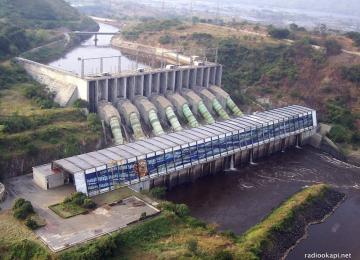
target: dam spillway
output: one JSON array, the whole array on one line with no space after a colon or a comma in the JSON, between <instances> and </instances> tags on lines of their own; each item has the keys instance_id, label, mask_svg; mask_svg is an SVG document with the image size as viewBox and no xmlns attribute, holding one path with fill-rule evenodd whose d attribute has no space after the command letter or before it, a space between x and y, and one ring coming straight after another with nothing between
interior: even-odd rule
<instances>
[{"instance_id":1,"label":"dam spillway","mask_svg":"<svg viewBox=\"0 0 360 260\"><path fill-rule=\"evenodd\" d=\"M178 181L180 176L201 175L205 172L214 173L223 170L229 160L233 160L237 163L246 160L253 159L261 154L269 153L283 149L287 146L299 144L312 134L317 125L316 111L305 107L295 105L231 119L225 121L164 135L104 149L55 161L48 165L33 168L34 175L49 174L55 172L63 178L67 178L73 181L77 191L82 192L90 196L110 191L123 186L131 186L137 189L148 189L159 182L171 182L174 177Z\"/></svg>"}]
</instances>

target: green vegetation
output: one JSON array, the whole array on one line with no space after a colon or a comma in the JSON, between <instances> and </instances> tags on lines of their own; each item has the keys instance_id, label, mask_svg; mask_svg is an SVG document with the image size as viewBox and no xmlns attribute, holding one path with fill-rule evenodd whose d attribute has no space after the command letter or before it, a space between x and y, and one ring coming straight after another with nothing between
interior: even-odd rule
<instances>
[{"instance_id":1,"label":"green vegetation","mask_svg":"<svg viewBox=\"0 0 360 260\"><path fill-rule=\"evenodd\" d=\"M270 84L277 86L281 81L285 80L296 81L298 74L298 66L297 62L298 58L307 58L311 60L315 63L321 62L320 54L309 45L301 41L293 45L289 46L282 45L273 47L269 46L261 48L248 48L241 45L238 40L234 38L230 38L220 42L219 51L219 62L228 68L224 72L223 79L225 88L229 91L233 91L238 86L245 86L254 85L267 78Z\"/></svg>"},{"instance_id":2,"label":"green vegetation","mask_svg":"<svg viewBox=\"0 0 360 260\"><path fill-rule=\"evenodd\" d=\"M355 46L360 47L360 33L358 32L349 32L345 35L354 41Z\"/></svg>"},{"instance_id":3,"label":"green vegetation","mask_svg":"<svg viewBox=\"0 0 360 260\"><path fill-rule=\"evenodd\" d=\"M159 43L162 44L167 44L174 43L174 39L168 34L166 34L162 36L159 38Z\"/></svg>"},{"instance_id":4,"label":"green vegetation","mask_svg":"<svg viewBox=\"0 0 360 260\"><path fill-rule=\"evenodd\" d=\"M34 47L51 42L59 39L60 34L49 31L64 27L73 30L96 30L99 26L91 19L79 14L77 10L73 8L64 1L60 0L37 0L29 1L15 0L11 1L5 0L0 0L0 60L10 58ZM52 48L51 52L57 51L59 56L59 48ZM46 51L42 50L43 53L50 53L50 50Z\"/></svg>"},{"instance_id":5,"label":"green vegetation","mask_svg":"<svg viewBox=\"0 0 360 260\"><path fill-rule=\"evenodd\" d=\"M96 206L95 202L84 194L80 192L75 192L75 193L70 196L71 197L66 197L62 203L49 206L49 208L62 218L69 218L77 215L86 213L90 209L94 209Z\"/></svg>"},{"instance_id":6,"label":"green vegetation","mask_svg":"<svg viewBox=\"0 0 360 260\"><path fill-rule=\"evenodd\" d=\"M290 35L290 31L287 29L282 29L271 27L270 27L268 31L270 36L276 39L287 39Z\"/></svg>"},{"instance_id":7,"label":"green vegetation","mask_svg":"<svg viewBox=\"0 0 360 260\"><path fill-rule=\"evenodd\" d=\"M27 260L46 260L50 258L50 256L46 249L41 246L37 243L33 241L25 239L18 242L14 242L7 245L4 245L0 244L0 254L3 258L1 259L6 259Z\"/></svg>"},{"instance_id":8,"label":"green vegetation","mask_svg":"<svg viewBox=\"0 0 360 260\"><path fill-rule=\"evenodd\" d=\"M166 20L162 20L152 19L150 18L145 20L133 27L123 30L122 33L125 39L130 40L137 40L142 33L147 32L155 32L164 30L168 29L182 25L181 21L177 19Z\"/></svg>"},{"instance_id":9,"label":"green vegetation","mask_svg":"<svg viewBox=\"0 0 360 260\"><path fill-rule=\"evenodd\" d=\"M26 219L29 215L34 213L34 210L32 205L31 202L26 200L22 198L18 198L14 203L13 207L12 208L14 217L18 219Z\"/></svg>"},{"instance_id":10,"label":"green vegetation","mask_svg":"<svg viewBox=\"0 0 360 260\"><path fill-rule=\"evenodd\" d=\"M343 78L357 84L360 84L360 65L355 65L353 66L347 67L343 67L341 71L341 74Z\"/></svg>"},{"instance_id":11,"label":"green vegetation","mask_svg":"<svg viewBox=\"0 0 360 260\"><path fill-rule=\"evenodd\" d=\"M328 56L339 55L342 51L342 47L336 40L330 39L325 41L324 45L326 52L326 53Z\"/></svg>"},{"instance_id":12,"label":"green vegetation","mask_svg":"<svg viewBox=\"0 0 360 260\"><path fill-rule=\"evenodd\" d=\"M156 188L152 188L149 193L150 193L151 196L157 199L163 199L166 194L166 187L154 187Z\"/></svg>"},{"instance_id":13,"label":"green vegetation","mask_svg":"<svg viewBox=\"0 0 360 260\"><path fill-rule=\"evenodd\" d=\"M245 234L241 236L237 245L236 254L240 259L261 259L266 258L267 254L271 255L276 258L285 252L276 252L279 250L284 250L283 245L278 243L286 244L286 246L290 246L296 242L296 240L300 238L304 232L307 224L311 221L318 221L323 217L342 199L344 195L334 191L324 184L319 184L307 188L297 193L284 202L260 223L248 230ZM320 214L314 214L313 212L323 212ZM291 239L290 243L287 239Z\"/></svg>"},{"instance_id":14,"label":"green vegetation","mask_svg":"<svg viewBox=\"0 0 360 260\"><path fill-rule=\"evenodd\" d=\"M345 107L345 102L341 100L331 100L327 102L327 106L326 121L330 123L334 124L329 134L329 138L338 143L352 143L356 145L360 144L359 135L359 131L356 126L356 120L360 117L353 113Z\"/></svg>"}]
</instances>

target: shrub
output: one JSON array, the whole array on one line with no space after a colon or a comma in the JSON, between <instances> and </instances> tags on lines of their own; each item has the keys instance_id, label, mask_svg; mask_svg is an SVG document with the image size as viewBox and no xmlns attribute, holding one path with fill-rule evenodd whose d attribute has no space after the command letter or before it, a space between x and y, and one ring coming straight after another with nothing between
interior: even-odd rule
<instances>
[{"instance_id":1,"label":"shrub","mask_svg":"<svg viewBox=\"0 0 360 260\"><path fill-rule=\"evenodd\" d=\"M360 65L355 65L351 67L343 67L341 70L341 74L342 78L350 81L354 83L360 84Z\"/></svg>"},{"instance_id":2,"label":"shrub","mask_svg":"<svg viewBox=\"0 0 360 260\"><path fill-rule=\"evenodd\" d=\"M341 143L347 142L346 143L350 142L351 138L351 132L347 129L344 127L340 125L334 125L331 129L329 133L329 138L336 142Z\"/></svg>"},{"instance_id":3,"label":"shrub","mask_svg":"<svg viewBox=\"0 0 360 260\"><path fill-rule=\"evenodd\" d=\"M329 56L336 55L340 54L342 51L342 47L336 40L330 39L331 40L326 40L324 46L326 50L326 54Z\"/></svg>"},{"instance_id":4,"label":"shrub","mask_svg":"<svg viewBox=\"0 0 360 260\"><path fill-rule=\"evenodd\" d=\"M289 37L290 35L290 31L287 29L270 28L269 31L269 35L274 38L279 39L285 39Z\"/></svg>"},{"instance_id":5,"label":"shrub","mask_svg":"<svg viewBox=\"0 0 360 260\"><path fill-rule=\"evenodd\" d=\"M146 212L142 212L140 216L139 220L143 220L146 219L147 215Z\"/></svg>"},{"instance_id":6,"label":"shrub","mask_svg":"<svg viewBox=\"0 0 360 260\"><path fill-rule=\"evenodd\" d=\"M89 113L87 117L87 120L89 128L91 131L96 132L100 131L102 127L101 122L97 114L93 113Z\"/></svg>"},{"instance_id":7,"label":"shrub","mask_svg":"<svg viewBox=\"0 0 360 260\"><path fill-rule=\"evenodd\" d=\"M169 44L173 42L174 40L170 35L166 34L167 35L164 35L159 38L159 43L162 44Z\"/></svg>"},{"instance_id":8,"label":"shrub","mask_svg":"<svg viewBox=\"0 0 360 260\"><path fill-rule=\"evenodd\" d=\"M12 209L13 209L13 214L15 218L20 219L26 219L30 214L34 213L34 210L32 205L30 201L25 200L22 198L20 198L15 201L15 202Z\"/></svg>"},{"instance_id":9,"label":"shrub","mask_svg":"<svg viewBox=\"0 0 360 260\"><path fill-rule=\"evenodd\" d=\"M196 239L191 239L187 241L186 244L187 247L189 251L195 254L197 253L198 247L198 243Z\"/></svg>"},{"instance_id":10,"label":"shrub","mask_svg":"<svg viewBox=\"0 0 360 260\"><path fill-rule=\"evenodd\" d=\"M96 206L95 202L91 199L90 198L86 198L83 203L83 207L89 209L94 209Z\"/></svg>"},{"instance_id":11,"label":"shrub","mask_svg":"<svg viewBox=\"0 0 360 260\"><path fill-rule=\"evenodd\" d=\"M187 205L183 204L177 204L175 208L175 213L180 217L184 217L189 215L190 213L190 211Z\"/></svg>"},{"instance_id":12,"label":"shrub","mask_svg":"<svg viewBox=\"0 0 360 260\"><path fill-rule=\"evenodd\" d=\"M82 206L84 203L86 198L87 198L85 194L80 192L76 192L72 195L71 200L72 202L79 206Z\"/></svg>"},{"instance_id":13,"label":"shrub","mask_svg":"<svg viewBox=\"0 0 360 260\"><path fill-rule=\"evenodd\" d=\"M78 99L74 102L73 107L78 108L88 108L89 103L85 100L79 99Z\"/></svg>"},{"instance_id":14,"label":"shrub","mask_svg":"<svg viewBox=\"0 0 360 260\"><path fill-rule=\"evenodd\" d=\"M228 251L225 250L217 252L213 258L215 260L230 260L234 259L232 254Z\"/></svg>"},{"instance_id":15,"label":"shrub","mask_svg":"<svg viewBox=\"0 0 360 260\"><path fill-rule=\"evenodd\" d=\"M166 187L156 187L150 190L150 194L155 198L160 199L164 197L166 193Z\"/></svg>"},{"instance_id":16,"label":"shrub","mask_svg":"<svg viewBox=\"0 0 360 260\"><path fill-rule=\"evenodd\" d=\"M36 221L31 218L32 217L27 217L26 220L25 224L29 229L34 230L38 228L39 228L39 226Z\"/></svg>"}]
</instances>

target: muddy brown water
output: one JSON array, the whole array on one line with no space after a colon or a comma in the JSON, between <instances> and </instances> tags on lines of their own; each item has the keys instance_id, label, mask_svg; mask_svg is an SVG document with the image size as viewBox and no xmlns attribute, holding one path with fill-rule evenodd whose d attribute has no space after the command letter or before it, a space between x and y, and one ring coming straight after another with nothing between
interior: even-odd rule
<instances>
[{"instance_id":1,"label":"muddy brown water","mask_svg":"<svg viewBox=\"0 0 360 260\"><path fill-rule=\"evenodd\" d=\"M210 223L216 223L220 230L231 230L239 235L260 221L283 201L304 186L322 182L330 184L336 187L347 195L346 201L324 223L310 226L308 237L300 242L289 254L287 259L304 259L304 253L352 253L352 259L360 259L360 243L358 239L360 232L360 168L337 160L311 148L307 147L300 150L291 148L284 153L279 153L263 159L254 166L247 166L235 171L226 171L221 174L200 179L194 183L175 187L167 195L167 199L177 203L186 203L190 208L193 216Z\"/></svg>"}]
</instances>

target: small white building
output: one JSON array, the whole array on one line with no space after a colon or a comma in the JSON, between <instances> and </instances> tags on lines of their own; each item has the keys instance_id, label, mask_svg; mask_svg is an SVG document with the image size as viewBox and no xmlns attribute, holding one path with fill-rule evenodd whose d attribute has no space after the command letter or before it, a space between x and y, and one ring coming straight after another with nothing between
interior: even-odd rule
<instances>
[{"instance_id":1,"label":"small white building","mask_svg":"<svg viewBox=\"0 0 360 260\"><path fill-rule=\"evenodd\" d=\"M69 177L68 174L64 173L64 171L54 170L52 169L51 164L50 162L49 164L41 165L42 166L33 167L33 179L36 184L40 187L46 190L62 186L69 181Z\"/></svg>"}]
</instances>

